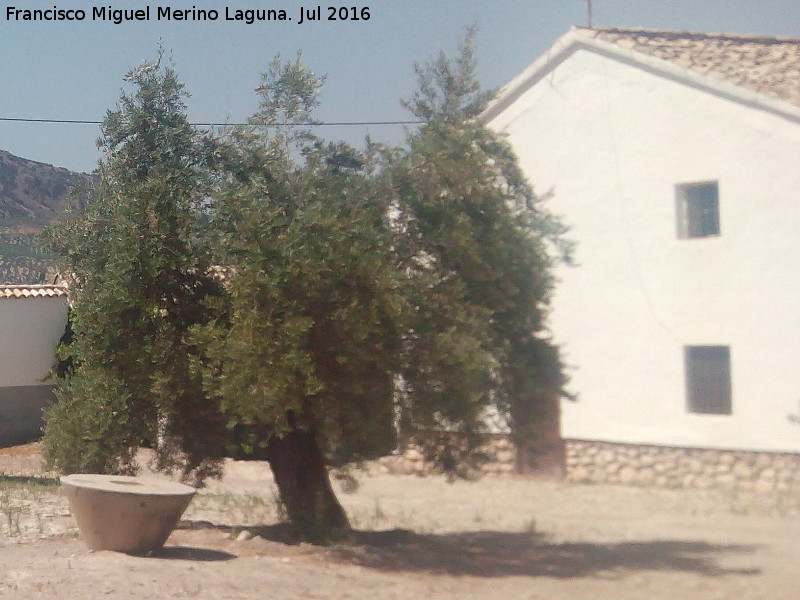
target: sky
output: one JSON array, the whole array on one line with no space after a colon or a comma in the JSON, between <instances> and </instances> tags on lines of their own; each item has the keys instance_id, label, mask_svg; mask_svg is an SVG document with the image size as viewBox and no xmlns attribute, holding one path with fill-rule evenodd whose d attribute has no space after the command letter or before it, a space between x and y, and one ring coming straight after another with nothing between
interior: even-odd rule
<instances>
[{"instance_id":1,"label":"sky","mask_svg":"<svg viewBox=\"0 0 800 600\"><path fill-rule=\"evenodd\" d=\"M255 111L258 101L253 91L267 65L276 54L292 59L299 50L314 73L327 76L317 119L334 122L405 120L411 118L399 101L412 95L415 87L414 63L423 63L441 50L453 54L468 25L477 24L478 78L488 90L502 86L529 65L573 25L587 25L587 0L350 0L346 3L276 0L257 2L246 0L213 0L107 3L97 0L6 0L0 13L0 118L99 120L117 104L125 73L143 61L154 58L160 41L171 53L176 70L189 91L189 118L194 122L241 122ZM598 27L613 26L800 37L800 0L592 0L593 24ZM94 169L100 156L95 143L99 133L98 125L25 123L0 121L0 148L28 159L87 172ZM358 144L367 135L382 142L399 143L405 134L402 126L375 125L354 127L326 127L317 132L326 138ZM26 21L8 14L10 6L22 10L44 9L85 10L84 21ZM134 9L150 6L150 20L120 23L92 19L93 8ZM283 9L291 21L244 22L226 19L226 9L232 17L237 9ZM157 20L157 8L218 10L217 21ZM346 6L345 17L368 11L369 19L328 21L329 7ZM320 5L322 20L300 22L301 9L313 9Z\"/></svg>"}]
</instances>

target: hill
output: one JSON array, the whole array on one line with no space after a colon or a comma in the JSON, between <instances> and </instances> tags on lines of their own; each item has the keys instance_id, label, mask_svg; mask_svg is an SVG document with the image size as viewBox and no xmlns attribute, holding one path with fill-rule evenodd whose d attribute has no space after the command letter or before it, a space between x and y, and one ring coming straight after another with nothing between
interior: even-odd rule
<instances>
[{"instance_id":1,"label":"hill","mask_svg":"<svg viewBox=\"0 0 800 600\"><path fill-rule=\"evenodd\" d=\"M68 208L70 186L77 179L89 179L89 175L76 173L67 169L18 157L6 151L0 150L0 284L41 283L49 270L55 268L55 258L44 250L38 241L38 234L45 225L54 221Z\"/></svg>"}]
</instances>

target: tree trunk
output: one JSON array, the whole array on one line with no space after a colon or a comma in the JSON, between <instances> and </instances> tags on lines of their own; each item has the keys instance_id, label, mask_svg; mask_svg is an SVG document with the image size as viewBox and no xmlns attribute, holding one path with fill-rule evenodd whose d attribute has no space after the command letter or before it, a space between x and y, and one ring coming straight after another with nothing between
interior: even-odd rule
<instances>
[{"instance_id":1,"label":"tree trunk","mask_svg":"<svg viewBox=\"0 0 800 600\"><path fill-rule=\"evenodd\" d=\"M565 475L566 458L565 453L565 444L560 432L560 397L554 393L540 395L536 413L525 422L518 418L513 436L516 448L515 472L522 474L536 475L560 479Z\"/></svg>"},{"instance_id":2,"label":"tree trunk","mask_svg":"<svg viewBox=\"0 0 800 600\"><path fill-rule=\"evenodd\" d=\"M283 503L290 521L306 539L316 543L325 543L341 537L350 531L350 525L347 517L333 491L323 455L314 434L299 429L295 429L282 438L273 436L267 448L267 456Z\"/></svg>"}]
</instances>

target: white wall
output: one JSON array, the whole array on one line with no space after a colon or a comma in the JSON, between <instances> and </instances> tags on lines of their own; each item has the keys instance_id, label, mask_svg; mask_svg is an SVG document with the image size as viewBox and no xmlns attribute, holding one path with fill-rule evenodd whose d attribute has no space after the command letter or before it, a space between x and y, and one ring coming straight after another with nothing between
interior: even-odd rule
<instances>
[{"instance_id":1,"label":"white wall","mask_svg":"<svg viewBox=\"0 0 800 600\"><path fill-rule=\"evenodd\" d=\"M55 362L54 351L66 325L66 297L38 297L36 298L0 298L0 388L41 385Z\"/></svg>"},{"instance_id":2,"label":"white wall","mask_svg":"<svg viewBox=\"0 0 800 600\"><path fill-rule=\"evenodd\" d=\"M578 242L576 268L561 268L551 322L556 341L561 344L579 402L563 405L563 436L570 438L669 445L800 451L800 428L787 422L787 414L800 412L800 125L795 121L738 103L584 49L576 51L489 123L492 128L507 131L524 169L540 194L552 187L555 195L549 206L572 227L571 237ZM684 345L730 345L733 415L699 415L687 413L683 357ZM719 180L721 232L720 238L676 239L674 184Z\"/></svg>"}]
</instances>

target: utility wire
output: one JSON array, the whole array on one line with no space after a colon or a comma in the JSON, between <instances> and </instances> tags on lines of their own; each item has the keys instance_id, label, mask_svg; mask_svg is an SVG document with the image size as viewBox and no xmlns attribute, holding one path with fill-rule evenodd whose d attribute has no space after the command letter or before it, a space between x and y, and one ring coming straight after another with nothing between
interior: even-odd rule
<instances>
[{"instance_id":1,"label":"utility wire","mask_svg":"<svg viewBox=\"0 0 800 600\"><path fill-rule=\"evenodd\" d=\"M424 123L423 121L415 120L399 120L397 121L371 121L355 122L349 121L327 122L289 123L261 124L250 123L206 122L190 123L190 125L195 126L232 127L239 126L255 126L278 127L289 125L301 127L336 126L359 126L382 125L415 125ZM0 122L14 122L37 123L60 124L85 124L98 125L103 121L83 120L54 119L0 117Z\"/></svg>"}]
</instances>

